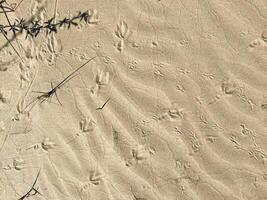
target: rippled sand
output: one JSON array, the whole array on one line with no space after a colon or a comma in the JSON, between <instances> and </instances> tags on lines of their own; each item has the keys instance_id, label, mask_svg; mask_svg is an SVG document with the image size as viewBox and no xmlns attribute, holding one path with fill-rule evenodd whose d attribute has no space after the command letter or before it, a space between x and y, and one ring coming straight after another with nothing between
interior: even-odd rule
<instances>
[{"instance_id":1,"label":"rippled sand","mask_svg":"<svg viewBox=\"0 0 267 200\"><path fill-rule=\"evenodd\" d=\"M1 34L0 72L0 200L16 200L28 193L25 199L66 200L245 200L267 200L267 114L267 3L263 0L210 1L206 0L134 0L115 1L55 0L51 1L39 0L24 0L15 13L8 13L12 22L18 17L29 19L33 16L42 21L54 16L56 21L75 14L79 11L89 10L92 16L88 25L82 23L76 28L63 28L56 33L46 35L42 33L33 39L22 34L12 41L13 46L17 49L24 61L20 59L5 38ZM39 94L33 91L48 91L93 56L98 56L78 71L77 75L57 90L58 95L27 107ZM0 12L0 23L7 24L4 14Z\"/></svg>"}]
</instances>

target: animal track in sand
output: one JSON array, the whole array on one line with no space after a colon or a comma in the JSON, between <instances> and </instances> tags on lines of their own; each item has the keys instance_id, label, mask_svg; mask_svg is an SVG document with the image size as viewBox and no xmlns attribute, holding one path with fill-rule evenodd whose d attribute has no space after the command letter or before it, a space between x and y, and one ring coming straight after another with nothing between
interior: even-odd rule
<instances>
[{"instance_id":1,"label":"animal track in sand","mask_svg":"<svg viewBox=\"0 0 267 200\"><path fill-rule=\"evenodd\" d=\"M255 48L260 46L267 47L267 28L265 28L262 32L259 38L254 39L249 45L248 49L251 51Z\"/></svg>"},{"instance_id":2,"label":"animal track in sand","mask_svg":"<svg viewBox=\"0 0 267 200\"><path fill-rule=\"evenodd\" d=\"M6 127L5 129L5 123L2 121L0 121L0 132L1 132L5 131Z\"/></svg>"},{"instance_id":3,"label":"animal track in sand","mask_svg":"<svg viewBox=\"0 0 267 200\"><path fill-rule=\"evenodd\" d=\"M145 145L137 145L132 149L131 156L133 157L126 159L125 165L128 167L132 166L134 164L140 164L146 161L150 156L155 154L155 152L154 148L149 147Z\"/></svg>"},{"instance_id":4,"label":"animal track in sand","mask_svg":"<svg viewBox=\"0 0 267 200\"><path fill-rule=\"evenodd\" d=\"M231 95L235 95L243 102L247 104L250 108L250 110L252 110L257 106L255 102L252 97L249 97L249 96L245 94L245 87L237 83L238 82L230 79L228 79L222 82L221 88L223 93L230 96ZM216 96L217 100L215 98L215 101L217 101L220 99L222 95L221 94L217 94Z\"/></svg>"},{"instance_id":5,"label":"animal track in sand","mask_svg":"<svg viewBox=\"0 0 267 200\"><path fill-rule=\"evenodd\" d=\"M105 174L97 172L96 170L92 170L91 172L90 170L89 177L88 176L87 181L84 182L81 187L83 191L85 191L89 189L91 185L95 185L96 186L100 185L103 180L105 176Z\"/></svg>"},{"instance_id":6,"label":"animal track in sand","mask_svg":"<svg viewBox=\"0 0 267 200\"><path fill-rule=\"evenodd\" d=\"M151 148L146 146L147 145L137 145L132 151L132 155L134 159L138 162L136 163L141 162L148 159L150 156L151 155L155 154L155 150Z\"/></svg>"},{"instance_id":7,"label":"animal track in sand","mask_svg":"<svg viewBox=\"0 0 267 200\"><path fill-rule=\"evenodd\" d=\"M91 95L99 95L100 91L106 87L109 83L109 79L110 75L109 72L100 71L98 68L97 73L95 77L95 84L91 89Z\"/></svg>"},{"instance_id":8,"label":"animal track in sand","mask_svg":"<svg viewBox=\"0 0 267 200\"><path fill-rule=\"evenodd\" d=\"M83 132L92 132L94 130L95 122L94 120L93 120L88 116L86 117L80 121L80 130Z\"/></svg>"},{"instance_id":9,"label":"animal track in sand","mask_svg":"<svg viewBox=\"0 0 267 200\"><path fill-rule=\"evenodd\" d=\"M14 63L12 62L15 60L5 61L4 62L1 58L0 63L0 72L6 72L8 70L8 66L9 66Z\"/></svg>"},{"instance_id":10,"label":"animal track in sand","mask_svg":"<svg viewBox=\"0 0 267 200\"><path fill-rule=\"evenodd\" d=\"M244 136L248 136L253 137L255 135L253 131L248 128L247 127L245 124L241 124L240 127L241 127L241 131Z\"/></svg>"},{"instance_id":11,"label":"animal track in sand","mask_svg":"<svg viewBox=\"0 0 267 200\"><path fill-rule=\"evenodd\" d=\"M88 23L91 24L98 24L100 21L100 17L97 10L95 9L90 9L88 12L90 16L90 18L88 18Z\"/></svg>"},{"instance_id":12,"label":"animal track in sand","mask_svg":"<svg viewBox=\"0 0 267 200\"><path fill-rule=\"evenodd\" d=\"M15 115L12 119L14 121L19 121L26 117L28 117L29 119L30 114L29 112L25 110L26 105L25 104L25 99L21 99L21 101L20 99L16 106L17 113Z\"/></svg>"},{"instance_id":13,"label":"animal track in sand","mask_svg":"<svg viewBox=\"0 0 267 200\"><path fill-rule=\"evenodd\" d=\"M11 97L11 90L2 90L4 89L0 90L0 100L3 104L7 104L10 103Z\"/></svg>"},{"instance_id":14,"label":"animal track in sand","mask_svg":"<svg viewBox=\"0 0 267 200\"><path fill-rule=\"evenodd\" d=\"M179 174L180 175L177 179L178 183L179 182L183 179L187 179L192 183L197 184L201 180L201 176L200 176L199 172L192 168L191 163L187 161L183 161L177 160L176 163L176 167Z\"/></svg>"},{"instance_id":15,"label":"animal track in sand","mask_svg":"<svg viewBox=\"0 0 267 200\"><path fill-rule=\"evenodd\" d=\"M41 141L43 142L37 143L25 149L27 150L32 149L36 150L41 149L45 152L49 152L48 151L55 148L56 147L56 143L49 138L50 137L46 137Z\"/></svg>"},{"instance_id":16,"label":"animal track in sand","mask_svg":"<svg viewBox=\"0 0 267 200\"><path fill-rule=\"evenodd\" d=\"M12 164L8 164L6 167L2 167L2 169L6 170L10 170L14 169L18 171L19 171L25 168L25 161L21 158L17 158L13 159L13 160Z\"/></svg>"},{"instance_id":17,"label":"animal track in sand","mask_svg":"<svg viewBox=\"0 0 267 200\"><path fill-rule=\"evenodd\" d=\"M117 30L116 28L115 34L119 39L119 41L116 46L117 46L117 50L120 52L122 52L124 48L124 43L126 38L127 40L130 35L130 31L126 22L122 20L120 20L120 21L117 25Z\"/></svg>"},{"instance_id":18,"label":"animal track in sand","mask_svg":"<svg viewBox=\"0 0 267 200\"><path fill-rule=\"evenodd\" d=\"M183 85L178 83L176 86L176 90L180 91L181 92L185 92L185 89Z\"/></svg>"},{"instance_id":19,"label":"animal track in sand","mask_svg":"<svg viewBox=\"0 0 267 200\"><path fill-rule=\"evenodd\" d=\"M96 124L96 123L89 115L85 117L81 120L80 119L79 126L80 132L76 133L67 143L68 144L72 143L74 141L79 137L85 134L88 134L94 131Z\"/></svg>"},{"instance_id":20,"label":"animal track in sand","mask_svg":"<svg viewBox=\"0 0 267 200\"><path fill-rule=\"evenodd\" d=\"M165 111L157 116L156 117L157 120L162 120L173 121L180 120L185 117L185 111L184 109L179 107L179 105L175 102L171 104L170 108L169 108Z\"/></svg>"},{"instance_id":21,"label":"animal track in sand","mask_svg":"<svg viewBox=\"0 0 267 200\"><path fill-rule=\"evenodd\" d=\"M263 31L261 35L261 39L265 42L267 42L267 29L266 27L264 31Z\"/></svg>"},{"instance_id":22,"label":"animal track in sand","mask_svg":"<svg viewBox=\"0 0 267 200\"><path fill-rule=\"evenodd\" d=\"M255 48L262 45L263 44L264 44L262 40L260 39L262 38L258 38L254 40L249 44L248 50L249 49L251 51L255 49L253 48Z\"/></svg>"},{"instance_id":23,"label":"animal track in sand","mask_svg":"<svg viewBox=\"0 0 267 200\"><path fill-rule=\"evenodd\" d=\"M56 145L50 138L46 137L45 137L41 143L42 148L46 151L49 151L50 149L54 149Z\"/></svg>"},{"instance_id":24,"label":"animal track in sand","mask_svg":"<svg viewBox=\"0 0 267 200\"><path fill-rule=\"evenodd\" d=\"M229 79L224 81L223 82L221 86L222 90L225 94L229 94L229 95L233 94L237 92L239 88L237 83L234 81Z\"/></svg>"},{"instance_id":25,"label":"animal track in sand","mask_svg":"<svg viewBox=\"0 0 267 200\"><path fill-rule=\"evenodd\" d=\"M18 158L13 160L13 165L14 169L19 170L23 169L24 167L25 162L22 158Z\"/></svg>"},{"instance_id":26,"label":"animal track in sand","mask_svg":"<svg viewBox=\"0 0 267 200\"><path fill-rule=\"evenodd\" d=\"M89 178L90 182L94 185L99 185L105 176L103 173L97 173L95 169L94 171L91 171L90 174Z\"/></svg>"},{"instance_id":27,"label":"animal track in sand","mask_svg":"<svg viewBox=\"0 0 267 200\"><path fill-rule=\"evenodd\" d=\"M137 60L131 60L133 61L129 61L127 65L130 72L131 71L137 71L138 69L138 64Z\"/></svg>"}]
</instances>

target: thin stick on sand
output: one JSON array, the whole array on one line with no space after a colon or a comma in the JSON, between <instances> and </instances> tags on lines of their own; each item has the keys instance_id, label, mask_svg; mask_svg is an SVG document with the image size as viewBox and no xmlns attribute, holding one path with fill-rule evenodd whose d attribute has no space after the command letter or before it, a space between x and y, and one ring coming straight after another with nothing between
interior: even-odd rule
<instances>
[{"instance_id":1,"label":"thin stick on sand","mask_svg":"<svg viewBox=\"0 0 267 200\"><path fill-rule=\"evenodd\" d=\"M39 177L40 173L40 168L34 182L31 187L29 191L24 195L17 200L23 200L28 197L31 196L33 196L37 194L41 195L41 194L36 188L35 190L35 186ZM34 192L32 195L31 192Z\"/></svg>"},{"instance_id":2,"label":"thin stick on sand","mask_svg":"<svg viewBox=\"0 0 267 200\"><path fill-rule=\"evenodd\" d=\"M42 94L38 96L37 95L36 99L27 105L24 110L25 110L31 105L36 102L41 101L40 104L52 97L55 93L55 95L57 99L60 104L61 105L62 105L58 98L57 94L57 90L59 89L69 81L73 78L79 74L74 74L78 71L85 66L90 62L98 56L94 56L79 67L76 69L66 77L58 84L54 87L53 86L52 82L51 85L51 90L47 92L37 91L33 91L33 92ZM35 103L31 108L30 110L34 107Z\"/></svg>"}]
</instances>

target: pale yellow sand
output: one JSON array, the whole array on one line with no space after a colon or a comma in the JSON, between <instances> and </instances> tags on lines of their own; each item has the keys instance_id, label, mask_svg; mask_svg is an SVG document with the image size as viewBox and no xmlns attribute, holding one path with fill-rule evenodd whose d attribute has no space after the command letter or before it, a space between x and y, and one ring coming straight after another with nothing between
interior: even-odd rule
<instances>
[{"instance_id":1,"label":"pale yellow sand","mask_svg":"<svg viewBox=\"0 0 267 200\"><path fill-rule=\"evenodd\" d=\"M20 16L29 19L33 14L42 21L54 16L57 20L89 9L93 16L89 25L82 24L79 28L63 29L57 33L46 36L42 33L35 39L24 39L26 35L21 35L12 42L24 59L24 64L18 57L10 45L0 50L0 200L17 200L30 190L39 170L40 174L35 185L40 194L30 195L24 199L41 200L205 200L267 200L267 36L267 1L237 0L233 1L207 0L127 0L121 1L49 0L25 0L15 13L10 13L11 21ZM60 106L55 96L50 100L34 106L29 113L22 111L38 95L32 91L50 91L50 82L56 85L70 73L95 55L99 55L85 67L80 70L78 75L57 91L58 98L64 106ZM1 46L7 41L1 34ZM1 23L6 24L5 17L1 14ZM103 109L95 110L108 101Z\"/></svg>"}]
</instances>

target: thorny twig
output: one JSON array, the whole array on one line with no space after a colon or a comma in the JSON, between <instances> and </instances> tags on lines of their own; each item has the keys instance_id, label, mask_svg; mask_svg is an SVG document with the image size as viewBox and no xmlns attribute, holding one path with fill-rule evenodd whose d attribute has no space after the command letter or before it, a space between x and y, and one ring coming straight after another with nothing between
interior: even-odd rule
<instances>
[{"instance_id":1,"label":"thorny twig","mask_svg":"<svg viewBox=\"0 0 267 200\"><path fill-rule=\"evenodd\" d=\"M16 53L20 58L21 60L22 58L16 49L8 38L5 32L1 27L0 29L1 33L3 34L5 38L11 46Z\"/></svg>"},{"instance_id":2,"label":"thorny twig","mask_svg":"<svg viewBox=\"0 0 267 200\"><path fill-rule=\"evenodd\" d=\"M35 19L35 16L40 14L43 9L44 11L44 6L43 6L38 9L36 14L30 17L30 19L27 19L29 20L24 23L28 24ZM13 8L12 11L9 12L14 12L21 4L23 1L24 0L21 0L17 5L14 10ZM0 47L0 51L9 44L8 40L5 44ZM15 38L16 41L17 35L14 35L9 39L11 43ZM12 7L11 4L10 7Z\"/></svg>"},{"instance_id":3,"label":"thorny twig","mask_svg":"<svg viewBox=\"0 0 267 200\"><path fill-rule=\"evenodd\" d=\"M57 33L58 29L59 28L63 26L67 26L68 30L71 26L78 26L78 22L75 20L83 21L86 23L91 23L90 20L93 14L89 14L88 10L84 12L79 11L79 13L75 16L71 18L65 18L57 23L54 23L54 17L48 20L43 23L40 22L40 20L36 20L26 21L26 20L22 18L20 19L16 19L14 23L12 24L7 14L9 12L15 12L15 11L21 4L24 0L20 1L15 8L13 8L5 1L7 0L1 0L0 3L0 13L4 13L8 23L8 25L4 25L0 24L0 31L11 46L20 59L23 61L22 58L11 42L7 37L8 33L8 32L12 31L13 33L13 38L16 38L17 33L21 33L26 32L25 40L29 35L32 37L37 37L39 33L43 30L48 34L53 33Z\"/></svg>"},{"instance_id":4,"label":"thorny twig","mask_svg":"<svg viewBox=\"0 0 267 200\"><path fill-rule=\"evenodd\" d=\"M34 182L31 187L29 191L24 195L17 200L23 200L28 197L30 196L34 196L34 195L38 194L42 195L41 194L36 188L35 190L35 186L40 174L40 170L39 170ZM31 195L31 192L35 192L33 193Z\"/></svg>"},{"instance_id":5,"label":"thorny twig","mask_svg":"<svg viewBox=\"0 0 267 200\"><path fill-rule=\"evenodd\" d=\"M38 20L34 20L29 23L24 19L23 18L19 19L16 19L14 23L10 25L4 25L6 26L0 25L0 26L7 34L9 30L15 33L19 33L26 32L26 39L29 35L32 37L37 37L38 35L41 31L45 31L47 35L53 32L57 33L58 32L58 28L65 26L69 29L73 26L75 27L78 26L78 22L84 21L86 23L90 23L90 20L92 16L89 12L88 10L84 12L79 11L77 15L71 18L65 18L61 20L60 20L56 23L52 22L54 21L54 17L53 17L46 21L42 23Z\"/></svg>"}]
</instances>

